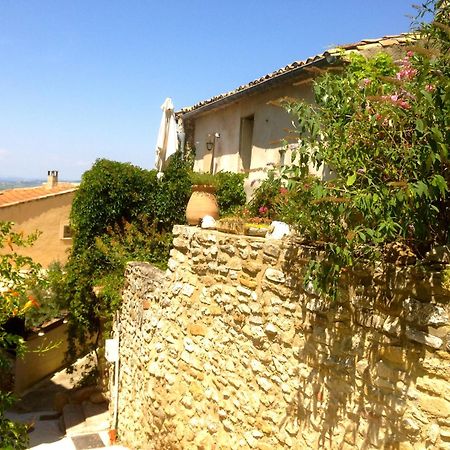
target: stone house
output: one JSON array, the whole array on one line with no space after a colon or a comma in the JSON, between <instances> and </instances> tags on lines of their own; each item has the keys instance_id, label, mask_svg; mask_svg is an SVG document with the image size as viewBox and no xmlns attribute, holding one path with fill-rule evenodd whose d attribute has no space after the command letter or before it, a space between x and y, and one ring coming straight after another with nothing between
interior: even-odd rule
<instances>
[{"instance_id":1,"label":"stone house","mask_svg":"<svg viewBox=\"0 0 450 450\"><path fill-rule=\"evenodd\" d=\"M297 61L226 93L218 95L181 110L176 114L184 126L187 144L195 149L195 157L194 170L204 172L232 171L249 173L246 189L250 192L257 181L263 178L268 169L288 161L289 157L285 153L282 141L291 127L291 119L287 112L279 107L279 101L285 97L301 99L313 103L312 80L318 73L340 64L340 50L359 52L368 57L381 52L390 53L396 61L404 56L404 47L409 37L405 34L374 39L366 39L318 54L303 61Z\"/></svg>"},{"instance_id":2,"label":"stone house","mask_svg":"<svg viewBox=\"0 0 450 450\"><path fill-rule=\"evenodd\" d=\"M14 231L22 231L27 234L37 231L41 233L33 246L25 249L15 249L21 254L32 257L34 261L38 262L45 267L54 261L67 262L67 251L70 247L72 242L69 224L69 216L73 199L78 185L74 183L63 183L58 181L58 171L48 171L48 181L41 186L29 188L19 188L0 191L0 221L11 221L15 223Z\"/></svg>"}]
</instances>

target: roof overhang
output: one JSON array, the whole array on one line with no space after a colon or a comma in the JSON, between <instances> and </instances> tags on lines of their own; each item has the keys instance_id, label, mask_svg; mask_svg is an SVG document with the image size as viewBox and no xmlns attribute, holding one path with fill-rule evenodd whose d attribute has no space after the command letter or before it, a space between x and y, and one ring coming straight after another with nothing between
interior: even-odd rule
<instances>
[{"instance_id":1,"label":"roof overhang","mask_svg":"<svg viewBox=\"0 0 450 450\"><path fill-rule=\"evenodd\" d=\"M318 69L328 67L333 64L338 64L341 60L333 55L325 54L315 60L285 72L239 90L232 94L224 96L215 100L205 102L205 104L187 111L179 110L176 115L185 119L191 119L204 114L212 110L219 109L233 103L237 102L243 97L255 94L272 89L289 82L298 82L312 79L315 75L311 68L316 68Z\"/></svg>"}]
</instances>

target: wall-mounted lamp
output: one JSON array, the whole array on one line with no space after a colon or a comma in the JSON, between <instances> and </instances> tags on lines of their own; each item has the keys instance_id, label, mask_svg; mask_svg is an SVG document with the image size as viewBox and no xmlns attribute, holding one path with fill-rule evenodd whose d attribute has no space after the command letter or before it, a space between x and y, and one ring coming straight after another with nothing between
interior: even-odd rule
<instances>
[{"instance_id":1,"label":"wall-mounted lamp","mask_svg":"<svg viewBox=\"0 0 450 450\"><path fill-rule=\"evenodd\" d=\"M206 147L208 152L211 152L211 160L210 173L214 173L214 159L215 157L214 152L215 148L216 140L220 138L220 133L216 132L213 134L208 134L208 137L206 143Z\"/></svg>"},{"instance_id":2,"label":"wall-mounted lamp","mask_svg":"<svg viewBox=\"0 0 450 450\"><path fill-rule=\"evenodd\" d=\"M208 139L206 143L206 147L208 151L212 151L214 147L214 138L210 135L208 135Z\"/></svg>"},{"instance_id":3,"label":"wall-mounted lamp","mask_svg":"<svg viewBox=\"0 0 450 450\"><path fill-rule=\"evenodd\" d=\"M208 134L208 139L206 143L206 147L208 151L212 151L215 147L216 139L220 138L220 133L216 132L213 134Z\"/></svg>"}]
</instances>

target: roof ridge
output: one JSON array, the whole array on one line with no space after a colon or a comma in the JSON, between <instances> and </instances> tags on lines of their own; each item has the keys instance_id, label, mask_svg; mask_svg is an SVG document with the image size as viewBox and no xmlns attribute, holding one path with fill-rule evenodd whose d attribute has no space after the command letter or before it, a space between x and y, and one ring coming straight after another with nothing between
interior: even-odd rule
<instances>
[{"instance_id":1,"label":"roof ridge","mask_svg":"<svg viewBox=\"0 0 450 450\"><path fill-rule=\"evenodd\" d=\"M382 37L373 39L371 38L366 38L354 43L340 45L329 49L321 53L314 55L303 60L296 60L285 66L275 70L238 87L230 91L210 97L209 99L203 100L191 106L185 107L176 112L177 116L189 113L211 104L217 101L231 97L252 87L273 79L281 75L286 74L294 70L319 61L331 54L336 52L341 49L348 51L353 50L361 51L365 47L370 47L379 44L383 47L406 43L408 35L412 37L413 33L407 32L393 35L386 35ZM385 45L382 44L384 41Z\"/></svg>"}]
</instances>

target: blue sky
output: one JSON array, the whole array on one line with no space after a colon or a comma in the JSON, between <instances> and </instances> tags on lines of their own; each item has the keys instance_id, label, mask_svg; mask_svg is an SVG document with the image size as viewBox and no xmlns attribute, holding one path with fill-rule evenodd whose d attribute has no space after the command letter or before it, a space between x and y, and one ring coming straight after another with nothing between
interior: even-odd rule
<instances>
[{"instance_id":1,"label":"blue sky","mask_svg":"<svg viewBox=\"0 0 450 450\"><path fill-rule=\"evenodd\" d=\"M277 0L221 0L158 1L146 0L0 0L0 176L44 177L48 169L58 169L62 179L79 179L98 157L130 162L145 168L154 166L154 149L161 115L160 106L168 95L173 98L176 110L237 87L294 61L306 58L335 45L407 31L410 23L409 15L415 15L411 0Z\"/></svg>"}]
</instances>

